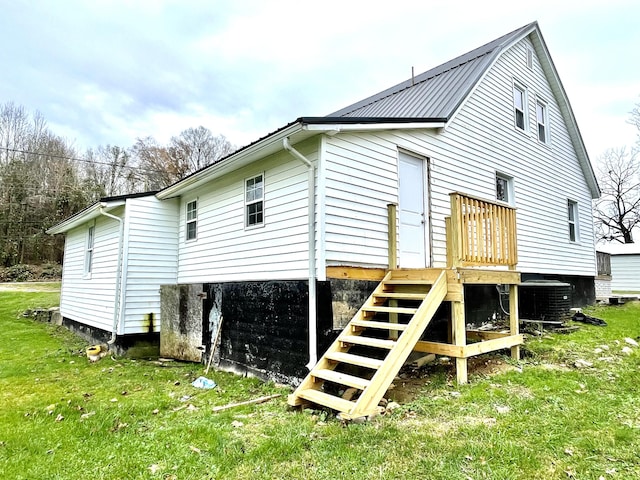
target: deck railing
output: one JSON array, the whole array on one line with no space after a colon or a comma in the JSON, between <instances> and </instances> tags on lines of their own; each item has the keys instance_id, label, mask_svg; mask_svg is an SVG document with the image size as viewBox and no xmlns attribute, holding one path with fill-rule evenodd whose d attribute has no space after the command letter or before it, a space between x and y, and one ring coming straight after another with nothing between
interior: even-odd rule
<instances>
[{"instance_id":1,"label":"deck railing","mask_svg":"<svg viewBox=\"0 0 640 480\"><path fill-rule=\"evenodd\" d=\"M460 193L455 192L450 194L451 208L451 217L447 217L447 247L448 263L450 267L469 266L507 266L513 270L518 262L517 255L516 215L515 208L503 203L478 198Z\"/></svg>"}]
</instances>

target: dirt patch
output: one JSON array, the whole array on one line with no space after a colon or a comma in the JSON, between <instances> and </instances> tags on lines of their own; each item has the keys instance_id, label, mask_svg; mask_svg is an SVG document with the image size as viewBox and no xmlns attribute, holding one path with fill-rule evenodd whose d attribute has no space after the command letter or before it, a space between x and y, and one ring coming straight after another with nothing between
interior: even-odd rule
<instances>
[{"instance_id":1,"label":"dirt patch","mask_svg":"<svg viewBox=\"0 0 640 480\"><path fill-rule=\"evenodd\" d=\"M394 381L385 397L392 401L402 404L408 403L419 397L422 393L424 388L436 374L445 374L449 383L455 383L455 362L440 358L432 363L420 368L405 367ZM512 371L517 371L518 367L510 364L500 357L496 356L469 357L468 364L468 374L472 382L474 377L488 377ZM520 392L523 397L527 395L527 392Z\"/></svg>"}]
</instances>

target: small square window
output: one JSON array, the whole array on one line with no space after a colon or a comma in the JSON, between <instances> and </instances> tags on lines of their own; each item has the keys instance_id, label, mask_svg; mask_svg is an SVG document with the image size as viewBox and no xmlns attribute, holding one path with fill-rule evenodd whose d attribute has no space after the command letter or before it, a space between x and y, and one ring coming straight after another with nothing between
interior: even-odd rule
<instances>
[{"instance_id":1,"label":"small square window","mask_svg":"<svg viewBox=\"0 0 640 480\"><path fill-rule=\"evenodd\" d=\"M538 132L538 138L540 142L545 143L549 143L548 120L548 110L546 104L539 101L536 104L536 112Z\"/></svg>"},{"instance_id":2,"label":"small square window","mask_svg":"<svg viewBox=\"0 0 640 480\"><path fill-rule=\"evenodd\" d=\"M187 203L186 208L186 240L192 240L196 239L197 235L197 199Z\"/></svg>"},{"instance_id":3,"label":"small square window","mask_svg":"<svg viewBox=\"0 0 640 480\"><path fill-rule=\"evenodd\" d=\"M496 172L496 200L511 204L513 197L513 179L505 175Z\"/></svg>"},{"instance_id":4,"label":"small square window","mask_svg":"<svg viewBox=\"0 0 640 480\"><path fill-rule=\"evenodd\" d=\"M572 201L568 200L567 204L568 220L569 234L569 238L570 242L577 242L579 234L578 223L578 206L577 202Z\"/></svg>"},{"instance_id":5,"label":"small square window","mask_svg":"<svg viewBox=\"0 0 640 480\"><path fill-rule=\"evenodd\" d=\"M262 174L246 180L245 185L245 209L246 213L245 224L247 227L258 226L264 224L264 176Z\"/></svg>"}]
</instances>

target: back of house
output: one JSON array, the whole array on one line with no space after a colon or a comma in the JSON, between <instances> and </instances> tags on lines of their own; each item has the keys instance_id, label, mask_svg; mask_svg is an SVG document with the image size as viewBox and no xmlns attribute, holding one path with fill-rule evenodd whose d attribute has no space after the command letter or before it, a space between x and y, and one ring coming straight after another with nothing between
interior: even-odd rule
<instances>
[{"instance_id":1,"label":"back of house","mask_svg":"<svg viewBox=\"0 0 640 480\"><path fill-rule=\"evenodd\" d=\"M154 195L153 209L163 213L162 236L139 240L163 244L162 263L144 263L148 285L174 299L172 327L199 324L193 347L211 351L220 327L220 367L290 383L302 377L377 285L389 268L447 268L446 217L451 215L450 196L453 192L516 208L518 265L523 280L556 280L568 285L574 306L595 300L594 279L596 272L591 202L600 193L569 102L537 24L532 23L433 69L325 117L302 117ZM91 230L88 222L68 232L62 304L84 303L94 294L79 298L83 276L72 276L73 249L82 250L80 238ZM480 320L502 315L501 293L488 289L470 294L467 306ZM79 309L63 308L63 316L109 333L108 314L97 324ZM143 332L143 308L125 317L117 335ZM150 224L151 212L127 210L129 224ZM140 298L131 283L125 286L124 307ZM391 238L389 213L397 210L397 235ZM103 220L95 225L95 239L104 230L117 228ZM104 248L115 259L114 244L94 244L95 255ZM103 289L115 292L117 282L112 274ZM202 295L178 295L176 291L187 286ZM123 269L131 271L133 258L123 255Z\"/></svg>"}]
</instances>

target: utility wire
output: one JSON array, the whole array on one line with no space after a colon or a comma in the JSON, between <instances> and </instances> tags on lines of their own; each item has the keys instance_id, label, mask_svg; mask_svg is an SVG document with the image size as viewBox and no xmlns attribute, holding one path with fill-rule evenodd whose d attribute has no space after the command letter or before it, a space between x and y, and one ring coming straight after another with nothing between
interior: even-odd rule
<instances>
[{"instance_id":1,"label":"utility wire","mask_svg":"<svg viewBox=\"0 0 640 480\"><path fill-rule=\"evenodd\" d=\"M163 170L121 165L114 165L113 163L105 162L89 159L84 159L61 155L29 151L0 146L0 150L17 153L20 153L28 155L34 155L44 157L48 157L80 162L91 164L95 164L104 165L112 167L116 166L120 168L127 168L127 169L144 171L148 172L165 173Z\"/></svg>"}]
</instances>

